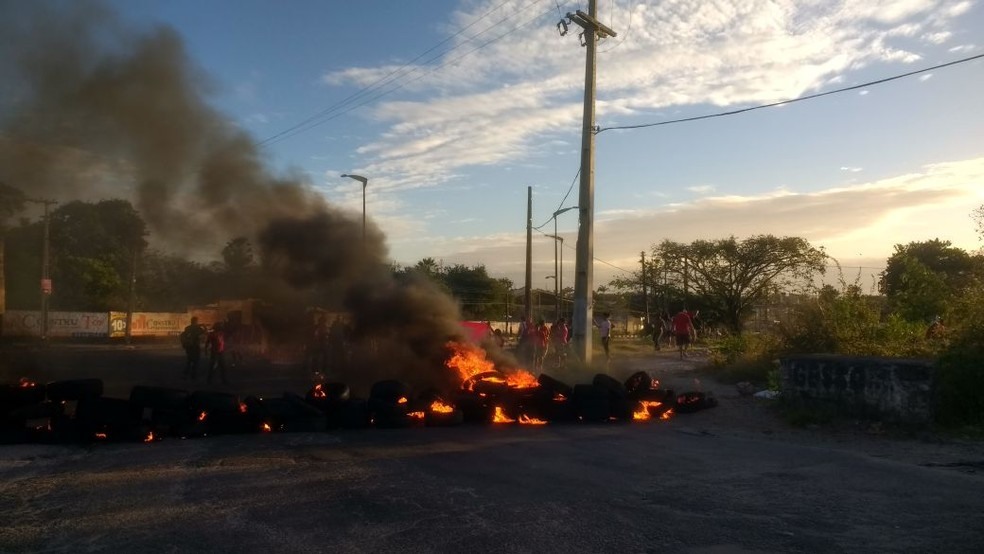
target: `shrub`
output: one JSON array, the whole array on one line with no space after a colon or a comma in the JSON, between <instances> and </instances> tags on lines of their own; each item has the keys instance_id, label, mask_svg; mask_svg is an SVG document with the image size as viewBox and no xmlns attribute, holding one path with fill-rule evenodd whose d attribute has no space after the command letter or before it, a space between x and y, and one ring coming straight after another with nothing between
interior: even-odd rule
<instances>
[{"instance_id":1,"label":"shrub","mask_svg":"<svg viewBox=\"0 0 984 554\"><path fill-rule=\"evenodd\" d=\"M950 426L967 425L984 425L984 288L979 284L958 298L953 312L955 324L950 326L944 350L938 359L936 381L936 416L939 423Z\"/></svg>"}]
</instances>

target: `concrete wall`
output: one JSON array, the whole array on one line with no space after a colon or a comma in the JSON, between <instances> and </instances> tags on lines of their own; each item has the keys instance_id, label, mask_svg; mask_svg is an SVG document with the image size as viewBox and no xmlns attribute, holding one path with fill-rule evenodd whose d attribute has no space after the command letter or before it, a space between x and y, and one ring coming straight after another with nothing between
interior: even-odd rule
<instances>
[{"instance_id":1,"label":"concrete wall","mask_svg":"<svg viewBox=\"0 0 984 554\"><path fill-rule=\"evenodd\" d=\"M784 397L796 399L812 399L832 402L853 414L899 422L922 423L931 421L933 416L932 383L934 370L932 362L924 360L840 356L816 354L785 357L780 360L781 389Z\"/></svg>"}]
</instances>

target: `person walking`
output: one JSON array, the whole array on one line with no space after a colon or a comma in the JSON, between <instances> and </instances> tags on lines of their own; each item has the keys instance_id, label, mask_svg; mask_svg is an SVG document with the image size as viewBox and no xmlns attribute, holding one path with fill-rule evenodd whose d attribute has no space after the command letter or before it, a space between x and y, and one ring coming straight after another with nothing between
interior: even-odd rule
<instances>
[{"instance_id":1,"label":"person walking","mask_svg":"<svg viewBox=\"0 0 984 554\"><path fill-rule=\"evenodd\" d=\"M213 379L213 374L217 369L223 385L229 385L227 377L225 354L226 348L226 340L223 322L217 322L206 338L206 351L209 356L209 366L206 380L207 384L211 384Z\"/></svg>"},{"instance_id":2,"label":"person walking","mask_svg":"<svg viewBox=\"0 0 984 554\"><path fill-rule=\"evenodd\" d=\"M182 346L186 354L186 359L182 378L196 380L198 368L201 356L201 344L205 331L198 321L198 317L192 317L189 325L185 327L179 338Z\"/></svg>"},{"instance_id":3,"label":"person walking","mask_svg":"<svg viewBox=\"0 0 984 554\"><path fill-rule=\"evenodd\" d=\"M603 312L603 320L599 323L595 320L594 325L599 328L599 333L606 358L606 362L610 362L611 357L610 352L610 342L612 327L611 316L610 312Z\"/></svg>"},{"instance_id":4,"label":"person walking","mask_svg":"<svg viewBox=\"0 0 984 554\"><path fill-rule=\"evenodd\" d=\"M685 351L689 346L690 343L696 340L696 330L694 326L691 314L684 308L672 318L673 333L679 352L681 361L685 356Z\"/></svg>"}]
</instances>

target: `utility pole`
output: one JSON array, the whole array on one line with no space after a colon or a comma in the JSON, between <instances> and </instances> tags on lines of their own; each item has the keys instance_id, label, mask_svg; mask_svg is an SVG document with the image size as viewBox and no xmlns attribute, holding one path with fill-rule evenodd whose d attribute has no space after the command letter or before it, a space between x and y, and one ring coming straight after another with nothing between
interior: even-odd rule
<instances>
[{"instance_id":1,"label":"utility pole","mask_svg":"<svg viewBox=\"0 0 984 554\"><path fill-rule=\"evenodd\" d=\"M532 186L528 186L528 202L527 225L526 257L524 303L525 303L524 317L524 321L529 321L532 317L533 312L532 303Z\"/></svg>"},{"instance_id":2,"label":"utility pole","mask_svg":"<svg viewBox=\"0 0 984 554\"><path fill-rule=\"evenodd\" d=\"M649 296L647 288L647 274L646 267L645 252L641 251L641 265L642 269L641 278L645 310L645 317L646 325L651 325L650 316L650 307Z\"/></svg>"},{"instance_id":3,"label":"utility pole","mask_svg":"<svg viewBox=\"0 0 984 554\"><path fill-rule=\"evenodd\" d=\"M576 248L574 308L573 317L573 335L575 352L585 363L590 364L592 356L593 303L591 298L593 286L593 223L594 175L594 136L596 51L598 38L615 37L615 32L597 20L597 0L589 0L589 10L587 14L579 10L567 14L566 19L582 28L582 45L586 47L585 77L579 197L579 227ZM567 23L562 20L558 25L562 35L567 33Z\"/></svg>"},{"instance_id":4,"label":"utility pole","mask_svg":"<svg viewBox=\"0 0 984 554\"><path fill-rule=\"evenodd\" d=\"M49 298L52 293L52 285L49 272L50 259L49 248L50 238L49 207L58 203L54 200L38 199L25 199L29 202L42 204L44 208L41 279L40 283L41 303L41 325L40 330L41 340L45 342L48 340L48 304Z\"/></svg>"}]
</instances>

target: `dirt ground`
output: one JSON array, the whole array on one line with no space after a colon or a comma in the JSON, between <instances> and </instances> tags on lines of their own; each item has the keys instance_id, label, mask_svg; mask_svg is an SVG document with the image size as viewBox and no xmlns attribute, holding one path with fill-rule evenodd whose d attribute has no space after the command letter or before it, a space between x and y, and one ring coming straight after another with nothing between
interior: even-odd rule
<instances>
[{"instance_id":1,"label":"dirt ground","mask_svg":"<svg viewBox=\"0 0 984 554\"><path fill-rule=\"evenodd\" d=\"M902 462L953 468L970 473L984 472L984 441L976 438L960 438L941 430L930 427L899 426L879 421L842 417L823 423L794 426L785 419L772 401L741 395L735 385L718 382L701 369L709 364L707 351L696 350L681 361L677 353L664 350L659 352L615 354L610 371L615 377L626 377L636 371L646 371L659 380L663 388L671 388L678 392L697 390L713 393L720 403L717 408L683 416L695 432L725 436L762 439L852 451Z\"/></svg>"}]
</instances>

